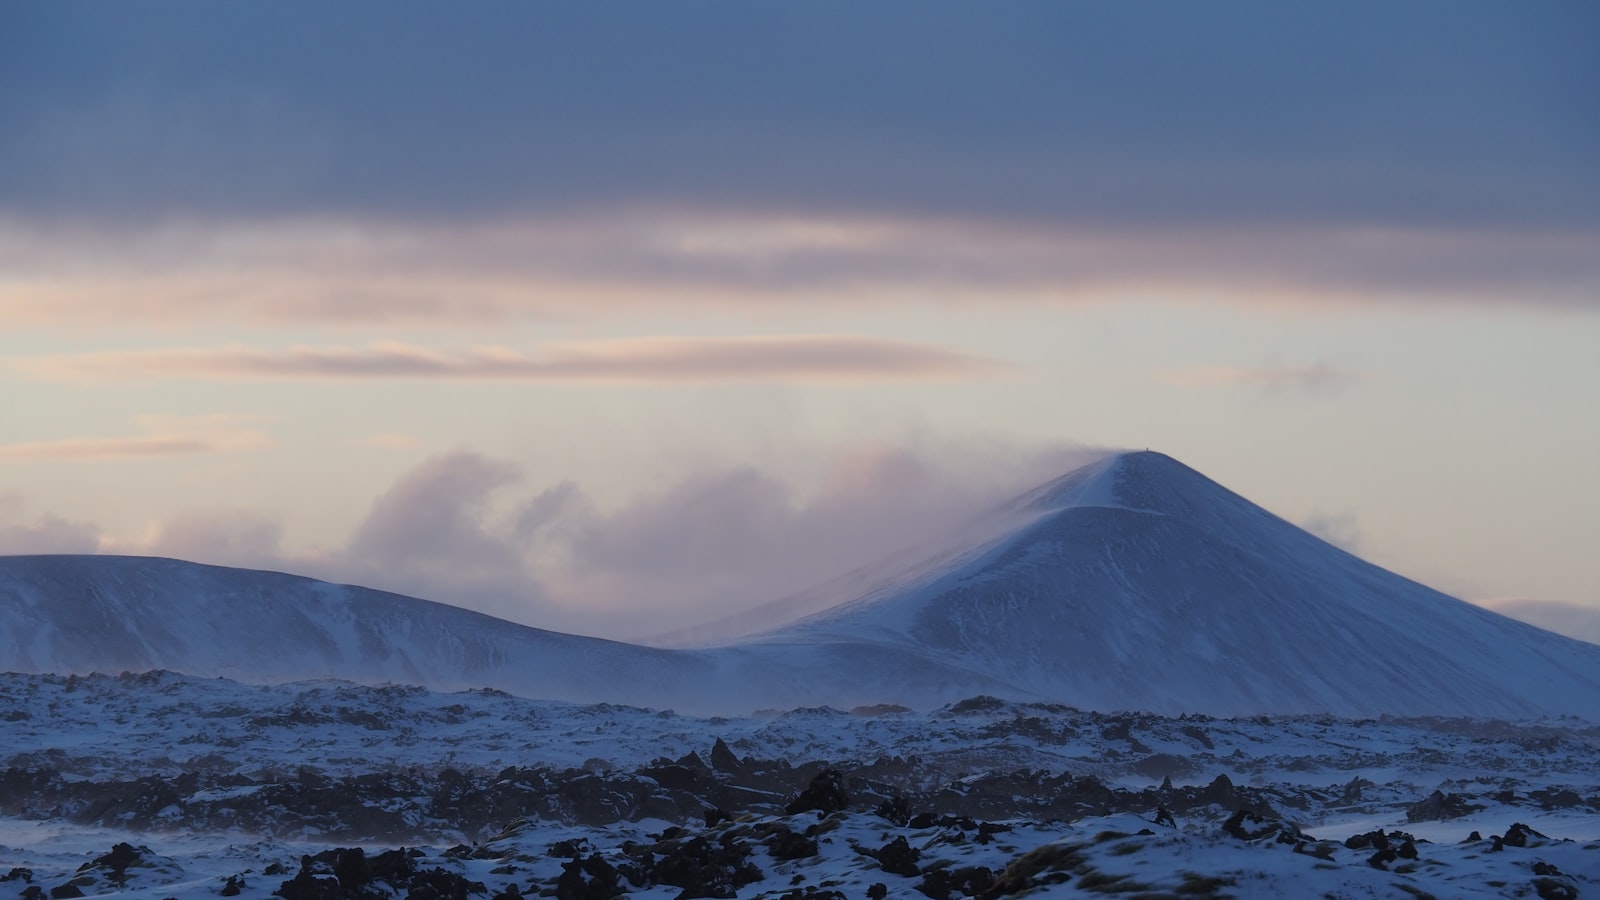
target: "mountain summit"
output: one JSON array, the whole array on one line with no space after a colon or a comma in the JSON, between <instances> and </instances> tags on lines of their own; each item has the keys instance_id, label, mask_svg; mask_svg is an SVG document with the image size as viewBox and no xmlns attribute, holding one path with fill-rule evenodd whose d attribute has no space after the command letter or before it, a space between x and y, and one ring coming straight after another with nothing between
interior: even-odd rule
<instances>
[{"instance_id":1,"label":"mountain summit","mask_svg":"<svg viewBox=\"0 0 1600 900\"><path fill-rule=\"evenodd\" d=\"M103 557L0 557L0 669L67 672L158 668L258 681L334 676L361 681L410 681L437 688L490 686L526 696L673 707L684 711L742 713L760 707L894 703L926 708L982 693L1096 709L1221 714L1293 713L1461 715L1517 718L1573 713L1600 722L1600 647L1564 638L1454 599L1360 560L1262 509L1168 456L1147 451L1109 457L1025 493L940 545L702 630L701 646L673 651L541 631L425 601L282 575L155 560Z\"/></svg>"}]
</instances>

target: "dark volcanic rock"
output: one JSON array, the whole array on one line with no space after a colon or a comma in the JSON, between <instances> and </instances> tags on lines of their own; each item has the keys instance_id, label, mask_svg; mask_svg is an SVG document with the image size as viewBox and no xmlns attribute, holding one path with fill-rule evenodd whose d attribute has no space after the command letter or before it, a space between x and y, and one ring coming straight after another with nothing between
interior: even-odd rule
<instances>
[{"instance_id":1,"label":"dark volcanic rock","mask_svg":"<svg viewBox=\"0 0 1600 900\"><path fill-rule=\"evenodd\" d=\"M1529 792L1529 797L1539 803L1544 810L1567 809L1574 808L1585 803L1584 798L1575 791L1568 789L1561 789L1550 788Z\"/></svg>"},{"instance_id":2,"label":"dark volcanic rock","mask_svg":"<svg viewBox=\"0 0 1600 900\"><path fill-rule=\"evenodd\" d=\"M731 834L724 834L720 840L713 841L704 836L666 842L656 848L664 855L655 865L653 875L655 882L683 888L677 900L695 898L731 898L736 896L738 888L762 880L763 872L748 861L751 849L747 844L734 838Z\"/></svg>"},{"instance_id":3,"label":"dark volcanic rock","mask_svg":"<svg viewBox=\"0 0 1600 900\"><path fill-rule=\"evenodd\" d=\"M786 814L791 815L814 810L823 815L844 810L848 805L849 797L844 788L844 776L838 769L826 769L815 776L811 782L785 809Z\"/></svg>"},{"instance_id":4,"label":"dark volcanic rock","mask_svg":"<svg viewBox=\"0 0 1600 900\"><path fill-rule=\"evenodd\" d=\"M921 853L919 849L910 846L905 837L901 835L881 847L874 855L884 871L904 877L914 877L922 873L918 863Z\"/></svg>"},{"instance_id":5,"label":"dark volcanic rock","mask_svg":"<svg viewBox=\"0 0 1600 900\"><path fill-rule=\"evenodd\" d=\"M720 736L715 742L710 755L712 769L721 773L736 773L743 769L743 762L728 746Z\"/></svg>"},{"instance_id":6,"label":"dark volcanic rock","mask_svg":"<svg viewBox=\"0 0 1600 900\"><path fill-rule=\"evenodd\" d=\"M1514 823L1507 831L1503 838L1504 845L1518 848L1535 847L1548 843L1550 839L1545 835L1521 823Z\"/></svg>"},{"instance_id":7,"label":"dark volcanic rock","mask_svg":"<svg viewBox=\"0 0 1600 900\"><path fill-rule=\"evenodd\" d=\"M773 858L786 861L814 857L820 852L817 840L812 836L796 832L786 826L778 825L763 841Z\"/></svg>"},{"instance_id":8,"label":"dark volcanic rock","mask_svg":"<svg viewBox=\"0 0 1600 900\"><path fill-rule=\"evenodd\" d=\"M317 854L302 856L300 869L294 877L281 883L274 895L290 900L376 900L401 895L419 900L466 900L470 894L487 894L486 886L441 868L417 870L412 853L402 850L388 850L369 860L362 848L332 848Z\"/></svg>"},{"instance_id":9,"label":"dark volcanic rock","mask_svg":"<svg viewBox=\"0 0 1600 900\"><path fill-rule=\"evenodd\" d=\"M618 870L596 853L584 858L575 858L562 864L563 871L557 880L554 896L558 900L610 900L625 893Z\"/></svg>"},{"instance_id":10,"label":"dark volcanic rock","mask_svg":"<svg viewBox=\"0 0 1600 900\"><path fill-rule=\"evenodd\" d=\"M995 885L994 871L985 866L967 866L950 869L929 869L916 889L933 900L948 900L960 896L979 897Z\"/></svg>"},{"instance_id":11,"label":"dark volcanic rock","mask_svg":"<svg viewBox=\"0 0 1600 900\"><path fill-rule=\"evenodd\" d=\"M1172 776L1184 777L1193 773L1196 764L1190 759L1166 753L1155 753L1133 763L1130 768L1135 772L1146 777L1153 778L1159 777L1170 780Z\"/></svg>"},{"instance_id":12,"label":"dark volcanic rock","mask_svg":"<svg viewBox=\"0 0 1600 900\"><path fill-rule=\"evenodd\" d=\"M1381 829L1351 836L1344 842L1344 846L1348 849L1356 850L1370 847L1379 850L1389 849L1389 840Z\"/></svg>"},{"instance_id":13,"label":"dark volcanic rock","mask_svg":"<svg viewBox=\"0 0 1600 900\"><path fill-rule=\"evenodd\" d=\"M1483 809L1484 805L1467 803L1465 798L1453 793L1447 795L1436 789L1431 795L1408 809L1407 814L1408 822L1444 821L1458 818Z\"/></svg>"},{"instance_id":14,"label":"dark volcanic rock","mask_svg":"<svg viewBox=\"0 0 1600 900\"><path fill-rule=\"evenodd\" d=\"M1222 829L1225 833L1240 840L1253 841L1276 836L1284 829L1281 823L1264 818L1249 810L1239 809L1224 822Z\"/></svg>"},{"instance_id":15,"label":"dark volcanic rock","mask_svg":"<svg viewBox=\"0 0 1600 900\"><path fill-rule=\"evenodd\" d=\"M1532 884L1540 900L1576 900L1580 895L1575 885L1555 878L1547 877L1538 877L1533 880Z\"/></svg>"},{"instance_id":16,"label":"dark volcanic rock","mask_svg":"<svg viewBox=\"0 0 1600 900\"><path fill-rule=\"evenodd\" d=\"M121 885L126 882L128 868L137 865L143 861L141 850L148 852L145 848L137 848L123 841L114 845L111 850L79 868L79 872L95 869L103 870L113 883Z\"/></svg>"},{"instance_id":17,"label":"dark volcanic rock","mask_svg":"<svg viewBox=\"0 0 1600 900\"><path fill-rule=\"evenodd\" d=\"M1208 786L1200 791L1194 798L1195 805L1211 805L1226 808L1238 808L1240 804L1237 790L1226 774L1219 774Z\"/></svg>"}]
</instances>

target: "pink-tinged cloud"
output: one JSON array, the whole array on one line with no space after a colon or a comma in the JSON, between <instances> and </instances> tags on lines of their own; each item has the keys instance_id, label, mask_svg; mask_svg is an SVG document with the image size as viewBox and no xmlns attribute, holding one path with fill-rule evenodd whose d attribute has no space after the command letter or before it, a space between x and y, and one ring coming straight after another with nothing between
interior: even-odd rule
<instances>
[{"instance_id":1,"label":"pink-tinged cloud","mask_svg":"<svg viewBox=\"0 0 1600 900\"><path fill-rule=\"evenodd\" d=\"M342 541L314 551L286 549L278 519L246 510L199 510L174 515L135 540L99 541L100 552L165 555L203 562L287 571L457 604L539 627L629 638L672 631L729 615L803 589L947 533L1024 489L1105 452L1081 448L1029 446L943 436L928 445L847 447L834 455L820 486L804 491L755 465L705 465L604 509L579 486L569 482L538 488L518 463L460 449L431 457L405 473L374 499L363 521Z\"/></svg>"},{"instance_id":2,"label":"pink-tinged cloud","mask_svg":"<svg viewBox=\"0 0 1600 900\"><path fill-rule=\"evenodd\" d=\"M998 362L934 346L851 335L796 335L713 338L666 337L551 344L531 354L504 348L480 348L447 353L404 343L380 343L358 348L297 346L279 350L233 344L215 347L58 355L16 359L9 366L31 378L57 381L266 379L361 380L428 379L432 380L625 383L736 382L836 382L963 379L997 374L1007 368Z\"/></svg>"},{"instance_id":3,"label":"pink-tinged cloud","mask_svg":"<svg viewBox=\"0 0 1600 900\"><path fill-rule=\"evenodd\" d=\"M134 422L146 433L126 436L79 437L0 444L0 461L23 462L86 462L125 459L137 459L253 451L270 446L270 439L262 430L244 426L254 417L221 415L190 417L147 416L135 417Z\"/></svg>"},{"instance_id":4,"label":"pink-tinged cloud","mask_svg":"<svg viewBox=\"0 0 1600 900\"><path fill-rule=\"evenodd\" d=\"M207 222L142 229L84 228L0 220L0 320L90 329L113 323L327 325L358 327L497 322L691 308L787 309L845 304L891 306L936 299L943 303L1065 305L1154 296L1201 303L1406 305L1460 303L1593 309L1600 294L1600 254L1595 235L1416 227L1371 229L1302 226L1070 227L1019 220L756 214L694 209L438 225L394 220Z\"/></svg>"},{"instance_id":5,"label":"pink-tinged cloud","mask_svg":"<svg viewBox=\"0 0 1600 900\"><path fill-rule=\"evenodd\" d=\"M1360 373L1354 370L1320 362L1302 366L1269 365L1254 367L1224 366L1207 366L1168 370L1157 374L1158 380L1176 387L1200 389L1250 387L1271 390L1293 390L1318 393L1335 391L1353 385L1362 379Z\"/></svg>"}]
</instances>

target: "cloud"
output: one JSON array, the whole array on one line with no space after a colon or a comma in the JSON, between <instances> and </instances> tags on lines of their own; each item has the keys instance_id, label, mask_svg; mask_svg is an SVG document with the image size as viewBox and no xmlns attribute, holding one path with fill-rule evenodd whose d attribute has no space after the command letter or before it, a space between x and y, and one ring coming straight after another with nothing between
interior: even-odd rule
<instances>
[{"instance_id":1,"label":"cloud","mask_svg":"<svg viewBox=\"0 0 1600 900\"><path fill-rule=\"evenodd\" d=\"M1155 295L1189 302L1287 305L1405 303L1537 304L1549 308L1593 308L1600 296L1600 229L1571 234L1464 228L1358 229L1281 226L1103 227L966 219L618 210L566 219L553 215L450 227L371 220L189 223L121 231L106 225L53 226L0 218L0 315L13 324L73 328L229 325L376 327L529 321L649 311L810 309L942 303L1032 305L1090 304Z\"/></svg>"},{"instance_id":2,"label":"cloud","mask_svg":"<svg viewBox=\"0 0 1600 900\"><path fill-rule=\"evenodd\" d=\"M1238 0L1165 9L1160 17L1126 4L885 4L726 5L633 11L626 23L584 4L558 11L507 6L463 16L422 3L351 4L338 12L300 2L231 8L179 1L137 14L114 5L83 12L41 3L8 10L0 63L0 107L7 110L8 140L0 145L0 198L30 218L116 217L139 222L188 216L362 216L459 221L541 210L697 203L723 208L1045 219L1099 225L1169 223L1496 224L1521 228L1596 224L1600 134L1587 111L1598 77L1587 37L1600 29L1600 15L1588 4L1421 3L1401 13L1376 0L1313 7ZM361 40L381 18L384 40Z\"/></svg>"},{"instance_id":3,"label":"cloud","mask_svg":"<svg viewBox=\"0 0 1600 900\"><path fill-rule=\"evenodd\" d=\"M406 2L308 16L304 2L226 10L181 1L137 16L111 6L71 15L47 3L9 10L0 42L0 103L8 125L0 159L0 320L82 328L161 323L381 324L485 321L631 308L945 300L1070 303L1137 295L1248 302L1467 302L1595 309L1600 292L1600 128L1588 113L1600 76L1587 35L1600 30L1600 8L1589 4L1424 3L1401 15L1374 0L1309 7L1227 0L1149 15L1125 4L1009 4L999 11L945 4L636 10L622 29L601 10L500 9L465 17ZM384 41L363 40L373 16L384 21Z\"/></svg>"},{"instance_id":4,"label":"cloud","mask_svg":"<svg viewBox=\"0 0 1600 900\"><path fill-rule=\"evenodd\" d=\"M901 445L872 444L843 448L832 454L820 483L805 490L750 465L708 466L609 510L598 510L578 497L566 496L559 530L559 565L546 569L551 592L568 610L626 611L631 627L612 636L637 638L720 618L800 591L905 550L942 539L1005 500L1105 452L1081 448L1031 447L945 438L925 443L912 439Z\"/></svg>"},{"instance_id":5,"label":"cloud","mask_svg":"<svg viewBox=\"0 0 1600 900\"><path fill-rule=\"evenodd\" d=\"M155 524L144 537L99 540L99 552L165 556L209 564L291 572L341 583L351 583L466 607L521 621L536 620L550 608L514 528L494 516L495 501L521 482L522 474L516 465L462 450L429 458L406 473L374 500L364 519L342 542L330 547L286 549L282 520L268 513L242 509L202 509L179 512Z\"/></svg>"},{"instance_id":6,"label":"cloud","mask_svg":"<svg viewBox=\"0 0 1600 900\"><path fill-rule=\"evenodd\" d=\"M71 554L96 552L100 545L100 533L98 528L88 523L73 521L55 515L45 515L31 518L27 516L23 498L17 493L0 493L0 555L51 554L66 553Z\"/></svg>"},{"instance_id":7,"label":"cloud","mask_svg":"<svg viewBox=\"0 0 1600 900\"><path fill-rule=\"evenodd\" d=\"M141 416L133 419L145 434L111 437L77 437L52 440L0 444L0 461L27 462L94 462L107 460L152 458L254 451L270 445L270 439L260 429L241 427L244 423L256 421L253 417L231 416L169 417L163 416Z\"/></svg>"},{"instance_id":8,"label":"cloud","mask_svg":"<svg viewBox=\"0 0 1600 900\"><path fill-rule=\"evenodd\" d=\"M247 510L201 510L180 513L164 521L151 539L139 549L141 553L204 562L208 564L267 569L283 569L285 560L281 548L283 528L280 521L263 513Z\"/></svg>"},{"instance_id":9,"label":"cloud","mask_svg":"<svg viewBox=\"0 0 1600 900\"><path fill-rule=\"evenodd\" d=\"M851 335L797 335L718 338L644 338L550 344L531 355L507 348L482 348L447 354L404 343L373 344L363 348L298 346L283 350L266 350L235 344L218 347L77 354L14 359L8 365L28 376L42 380L93 381L136 379L307 379L330 380L411 379L490 381L663 383L737 381L825 381L957 379L1000 372L1004 367L995 362L933 346Z\"/></svg>"},{"instance_id":10,"label":"cloud","mask_svg":"<svg viewBox=\"0 0 1600 900\"><path fill-rule=\"evenodd\" d=\"M1163 382L1177 387L1206 389L1212 388L1252 387L1270 391L1289 391L1324 394L1340 391L1362 379L1359 372L1324 362L1300 366L1272 365L1253 367L1223 366L1206 366L1164 371L1156 376Z\"/></svg>"},{"instance_id":11,"label":"cloud","mask_svg":"<svg viewBox=\"0 0 1600 900\"><path fill-rule=\"evenodd\" d=\"M200 510L174 515L137 540L100 541L101 552L168 555L200 562L287 571L455 604L534 626L627 639L717 619L795 592L946 534L1017 493L1101 454L1098 450L926 435L907 437L903 443L850 446L830 453L819 482L805 487L749 463L701 465L651 489L602 508L580 485L568 482L538 488L520 465L463 449L425 459L375 498L365 518L346 539L315 550L284 548L281 522L269 515L243 510Z\"/></svg>"},{"instance_id":12,"label":"cloud","mask_svg":"<svg viewBox=\"0 0 1600 900\"><path fill-rule=\"evenodd\" d=\"M1591 643L1600 644L1600 606L1516 598L1493 598L1473 601L1478 604L1499 613L1551 631Z\"/></svg>"},{"instance_id":13,"label":"cloud","mask_svg":"<svg viewBox=\"0 0 1600 900\"><path fill-rule=\"evenodd\" d=\"M430 458L406 474L376 500L343 549L324 558L315 568L339 574L340 579L476 608L504 615L540 608L545 598L513 529L493 518L493 502L523 478L518 466L463 450Z\"/></svg>"},{"instance_id":14,"label":"cloud","mask_svg":"<svg viewBox=\"0 0 1600 900\"><path fill-rule=\"evenodd\" d=\"M1314 511L1299 524L1305 530L1350 553L1358 553L1361 542L1361 532L1357 516L1351 512L1324 512Z\"/></svg>"}]
</instances>

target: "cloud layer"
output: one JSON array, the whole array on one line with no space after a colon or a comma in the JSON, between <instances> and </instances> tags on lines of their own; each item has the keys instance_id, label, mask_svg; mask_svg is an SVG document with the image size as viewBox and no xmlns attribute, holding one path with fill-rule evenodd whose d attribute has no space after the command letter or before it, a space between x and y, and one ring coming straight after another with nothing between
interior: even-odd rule
<instances>
[{"instance_id":1,"label":"cloud layer","mask_svg":"<svg viewBox=\"0 0 1600 900\"><path fill-rule=\"evenodd\" d=\"M1167 226L1142 229L943 219L618 213L566 219L547 217L448 228L373 220L238 222L143 227L131 235L105 225L58 226L0 218L1 315L12 323L71 327L232 325L386 327L420 324L489 324L669 310L827 310L936 303L1018 307L1106 302L1133 296L1260 304L1484 303L1594 308L1600 293L1600 228L1576 233L1479 228L1384 228Z\"/></svg>"},{"instance_id":2,"label":"cloud layer","mask_svg":"<svg viewBox=\"0 0 1600 900\"><path fill-rule=\"evenodd\" d=\"M790 335L719 338L639 338L552 344L532 354L496 347L444 353L405 343L378 343L363 348L294 346L285 350L267 350L236 344L219 347L89 353L13 359L8 366L34 379L86 382L147 379L222 380L245 379L389 380L400 379L606 383L754 382L961 379L1004 372L1003 364L950 350L914 343L850 335ZM135 452L142 441L157 453L174 439L146 438L122 442L124 452Z\"/></svg>"},{"instance_id":3,"label":"cloud layer","mask_svg":"<svg viewBox=\"0 0 1600 900\"><path fill-rule=\"evenodd\" d=\"M106 217L336 215L463 220L545 209L608 209L641 203L753 210L799 210L1115 223L1493 224L1500 228L1596 226L1600 126L1586 114L1600 80L1589 36L1600 31L1600 11L1585 3L1416 2L1402 9L1374 0L1312 6L1232 0L1151 10L1128 4L805 4L799 7L735 4L640 9L486 7L465 13L418 2L351 2L337 10L301 3L167 1L138 9L27 4L9 9L0 50L0 101L9 129L0 151L0 205L35 217Z\"/></svg>"}]
</instances>

